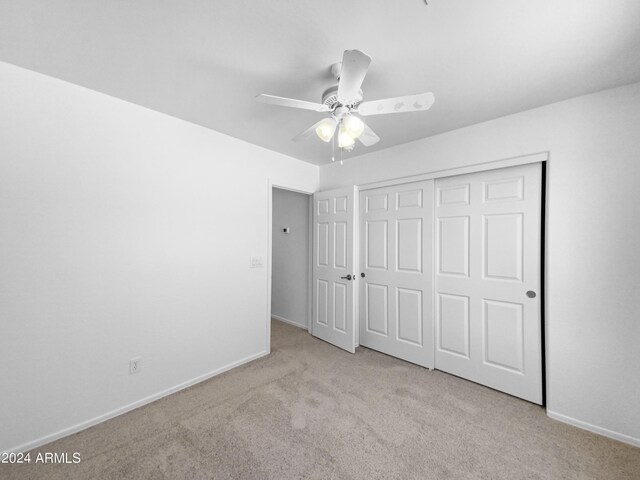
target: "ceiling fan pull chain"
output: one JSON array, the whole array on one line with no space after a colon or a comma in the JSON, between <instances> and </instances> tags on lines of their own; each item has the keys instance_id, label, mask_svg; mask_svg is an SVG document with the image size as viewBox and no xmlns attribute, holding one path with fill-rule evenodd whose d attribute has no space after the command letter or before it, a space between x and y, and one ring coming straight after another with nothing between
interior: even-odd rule
<instances>
[{"instance_id":1,"label":"ceiling fan pull chain","mask_svg":"<svg viewBox=\"0 0 640 480\"><path fill-rule=\"evenodd\" d=\"M335 160L335 134L332 138L332 162L336 161Z\"/></svg>"}]
</instances>

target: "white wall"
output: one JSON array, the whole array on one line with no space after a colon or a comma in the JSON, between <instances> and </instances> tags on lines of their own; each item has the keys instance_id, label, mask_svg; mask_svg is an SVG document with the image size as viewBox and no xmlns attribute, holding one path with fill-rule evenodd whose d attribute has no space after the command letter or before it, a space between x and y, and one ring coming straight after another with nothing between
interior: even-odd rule
<instances>
[{"instance_id":1,"label":"white wall","mask_svg":"<svg viewBox=\"0 0 640 480\"><path fill-rule=\"evenodd\" d=\"M550 415L640 445L640 250L640 83L569 100L348 160L341 166L333 163L320 168L321 189L364 183L501 159L550 150L548 167L547 242L547 333L548 411Z\"/></svg>"},{"instance_id":2,"label":"white wall","mask_svg":"<svg viewBox=\"0 0 640 480\"><path fill-rule=\"evenodd\" d=\"M318 168L186 122L52 78L0 62L0 451L23 446L34 446L81 425L211 373L267 352L267 269L249 269L249 256L267 256L269 178L276 184L313 192L317 188ZM138 375L128 375L129 358L143 356L143 369Z\"/></svg>"},{"instance_id":3,"label":"white wall","mask_svg":"<svg viewBox=\"0 0 640 480\"><path fill-rule=\"evenodd\" d=\"M306 328L308 324L308 296L310 245L310 237L309 232L310 216L309 212L310 196L301 193L273 188L272 215L273 220L272 241L272 315L281 320ZM290 234L282 234L282 227L290 227Z\"/></svg>"}]
</instances>

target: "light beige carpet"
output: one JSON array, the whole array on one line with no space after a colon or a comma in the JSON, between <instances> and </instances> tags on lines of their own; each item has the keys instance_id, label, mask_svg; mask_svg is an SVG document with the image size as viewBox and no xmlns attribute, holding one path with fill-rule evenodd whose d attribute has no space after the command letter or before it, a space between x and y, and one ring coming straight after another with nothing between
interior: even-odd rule
<instances>
[{"instance_id":1,"label":"light beige carpet","mask_svg":"<svg viewBox=\"0 0 640 480\"><path fill-rule=\"evenodd\" d=\"M83 460L77 465L0 466L0 478L17 479L285 479L640 479L640 449L636 448L548 419L543 408L437 371L433 372L361 347L353 356L308 335L305 331L274 320L271 355L122 416L40 448L35 451L80 452Z\"/></svg>"}]
</instances>

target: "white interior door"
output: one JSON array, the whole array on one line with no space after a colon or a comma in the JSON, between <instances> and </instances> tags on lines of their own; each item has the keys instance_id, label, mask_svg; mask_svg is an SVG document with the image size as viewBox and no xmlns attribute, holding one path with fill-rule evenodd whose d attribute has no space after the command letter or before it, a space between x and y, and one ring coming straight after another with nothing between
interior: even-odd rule
<instances>
[{"instance_id":1,"label":"white interior door","mask_svg":"<svg viewBox=\"0 0 640 480\"><path fill-rule=\"evenodd\" d=\"M434 180L368 190L360 192L360 271L363 276L359 278L360 288L360 344L396 357L430 368L434 366L433 320L432 305L433 296L432 245Z\"/></svg>"},{"instance_id":2,"label":"white interior door","mask_svg":"<svg viewBox=\"0 0 640 480\"><path fill-rule=\"evenodd\" d=\"M357 307L354 288L356 271L355 254L356 233L354 229L358 198L356 186L324 192L314 194L313 253L313 312L312 331L313 335L348 351L354 354L356 345L355 318Z\"/></svg>"},{"instance_id":3,"label":"white interior door","mask_svg":"<svg viewBox=\"0 0 640 480\"><path fill-rule=\"evenodd\" d=\"M542 402L541 318L540 303L541 193L541 163L526 165L440 179L436 180L436 273L435 277L436 343L435 362L436 368L505 392L538 404Z\"/></svg>"}]
</instances>

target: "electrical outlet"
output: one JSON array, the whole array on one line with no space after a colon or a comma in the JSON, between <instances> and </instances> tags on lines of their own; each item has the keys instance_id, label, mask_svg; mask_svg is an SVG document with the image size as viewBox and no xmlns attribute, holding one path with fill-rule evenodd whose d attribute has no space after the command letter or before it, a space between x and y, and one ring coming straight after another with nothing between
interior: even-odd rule
<instances>
[{"instance_id":1,"label":"electrical outlet","mask_svg":"<svg viewBox=\"0 0 640 480\"><path fill-rule=\"evenodd\" d=\"M134 374L140 372L140 371L142 367L142 357L135 357L130 360L130 374Z\"/></svg>"}]
</instances>

